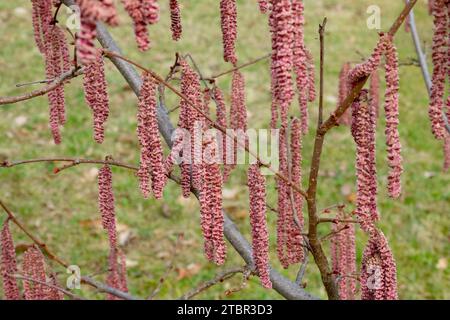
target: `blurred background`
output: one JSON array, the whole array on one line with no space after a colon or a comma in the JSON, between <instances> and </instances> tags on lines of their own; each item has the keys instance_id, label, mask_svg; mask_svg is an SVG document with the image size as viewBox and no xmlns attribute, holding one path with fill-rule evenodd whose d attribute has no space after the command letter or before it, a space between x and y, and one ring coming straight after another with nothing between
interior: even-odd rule
<instances>
[{"instance_id":1,"label":"blurred background","mask_svg":"<svg viewBox=\"0 0 450 320\"><path fill-rule=\"evenodd\" d=\"M449 299L449 206L450 200L449 173L442 173L443 152L441 143L432 137L427 110L429 98L418 66L401 66L400 71L400 133L404 156L403 194L399 200L388 199L386 192L386 155L384 141L384 121L381 115L377 132L377 161L379 189L378 201L381 214L380 227L387 236L397 262L400 299ZM132 294L143 297L150 295L172 262L174 267L168 274L156 299L173 299L227 268L243 265L243 261L229 244L227 264L219 267L207 262L203 255L203 243L200 229L198 204L194 197L183 199L178 186L169 181L162 201L146 200L140 195L137 178L126 169L112 168L120 244L127 257L129 288ZM95 275L100 281L106 277L108 242L97 209L97 165L81 165L56 175L52 173L55 165L47 163L0 169L0 197L32 231L60 256L71 263L80 266L83 275ZM54 145L48 127L48 102L45 96L0 108L0 161L62 156L101 159L110 154L119 161L138 165L139 149L136 134L136 110L137 98L111 63L107 60L106 69L111 111L106 127L105 143L98 145L92 138L91 112L84 100L81 78L72 79L66 86L67 123L62 131L63 141L59 146ZM183 36L179 43L171 40L168 0L159 1L161 8L160 23L149 28L153 49L144 53L137 51L131 21L117 0L121 23L118 28L109 29L127 56L165 76L174 60L175 52L190 53L205 76L229 69L229 65L223 62L218 0L181 1ZM305 39L318 67L318 25L327 16L325 76L325 116L336 107L338 76L342 64L347 61L358 61L370 54L378 38L376 30L369 30L366 25L368 5L377 5L381 8L381 30L387 30L403 7L404 1L374 0L349 1L335 0L318 1L305 0ZM45 79L43 60L34 43L31 21L31 2L25 0L0 2L0 96L15 95L33 90L34 86L14 87L19 83ZM342 126L332 130L325 143L318 192L318 207L323 208L338 203L345 203L349 212L355 207L355 146L348 127ZM238 31L237 52L241 63L270 53L270 41L266 16L259 12L256 0L238 0ZM270 119L270 84L268 59L241 70L245 77L250 128L268 128ZM248 195L246 185L246 166L239 165L224 188L224 206L244 234L249 238ZM205 299L281 299L276 292L263 289L256 277L252 277L243 289L230 295L224 293L229 289L240 287L242 275L237 275L232 279L217 285L197 297ZM431 47L432 31L432 17L428 15L427 1L419 0L415 10L417 25L429 56ZM411 37L402 26L395 39L401 62L407 62L416 57ZM275 213L268 212L271 245L271 263L287 277L295 279L298 265L283 271L277 260L275 246ZM326 298L316 266L309 262L304 280L308 292ZM304 138L303 169L309 168L314 129ZM229 106L231 76L223 76L216 83L223 89ZM268 204L276 207L276 192L273 178L268 178ZM75 292L88 298L104 298L102 294L84 286ZM361 231L357 230L358 266L367 238ZM30 241L13 226L12 230L18 249ZM166 97L168 108L176 106L180 101L168 91ZM49 262L65 284L66 270ZM316 102L310 105L311 124L316 124ZM179 233L185 234L174 255L174 249ZM320 232L323 236L330 231L328 226L321 226ZM63 21L68 14L64 7L58 20ZM298 108L295 102L290 113L298 116ZM171 122L176 123L178 114L174 111ZM0 223L6 218L0 213ZM323 245L329 251L329 242Z\"/></svg>"}]
</instances>

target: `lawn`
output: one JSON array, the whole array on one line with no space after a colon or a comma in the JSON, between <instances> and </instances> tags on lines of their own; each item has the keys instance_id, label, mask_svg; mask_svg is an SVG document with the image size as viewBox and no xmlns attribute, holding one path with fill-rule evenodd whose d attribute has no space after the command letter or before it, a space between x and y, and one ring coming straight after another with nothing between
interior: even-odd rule
<instances>
[{"instance_id":1,"label":"lawn","mask_svg":"<svg viewBox=\"0 0 450 320\"><path fill-rule=\"evenodd\" d=\"M427 113L427 93L418 66L401 66L400 71L400 133L404 156L403 193L399 200L387 198L386 187L387 166L384 139L384 121L380 118L377 134L377 161L379 188L380 227L389 239L398 267L399 294L401 299L449 299L449 206L450 202L449 173L442 173L442 144L433 138ZM141 297L149 296L173 261L174 268L168 273L157 298L164 299L176 298L201 282L212 278L220 271L244 264L239 255L228 245L228 259L224 266L219 267L207 262L203 255L203 245L199 221L199 207L194 197L183 199L179 187L173 183L168 184L162 201L143 199L139 192L137 178L129 171L113 167L114 189L122 246L127 256L128 274L130 292ZM82 165L54 175L54 164L35 164L0 170L0 197L28 227L61 257L80 268L82 273L104 280L108 249L107 238L99 222L96 179L98 167L94 165ZM111 104L111 113L106 128L105 142L99 146L92 138L91 113L85 102L80 78L73 79L66 86L67 123L62 131L63 141L59 146L54 145L48 127L48 102L45 96L12 105L0 106L0 161L60 156L100 159L110 155L125 163L138 164L139 149L136 133L136 97L111 63L106 61L108 87ZM157 25L149 27L153 48L144 54L137 50L132 32L131 21L120 6L121 26L110 30L127 56L165 76L174 60L175 52L192 55L204 75L211 75L230 68L223 62L218 2L210 0L194 1L181 0L184 35L177 44L170 39L168 1L161 1L161 19ZM325 114L329 114L336 106L338 73L342 64L347 61L360 61L361 55L368 56L377 40L376 30L368 30L366 8L374 3L381 8L381 28L386 31L403 7L403 1L340 1L334 0L318 1L306 0L306 43L313 53L317 67L319 47L317 29L324 16L328 18L326 37L325 74ZM31 90L30 86L16 88L16 84L45 78L43 60L34 43L31 25L31 9L30 0L0 2L0 96L15 95ZM355 146L348 127L334 128L325 143L318 192L318 208L324 208L335 203L346 203L349 209L354 209L355 177ZM264 55L271 50L266 16L258 12L256 1L238 0L238 57L242 63ZM265 60L242 70L246 80L247 105L249 112L249 128L268 128L270 116L269 62ZM245 235L250 236L245 166L240 165L233 173L225 188L224 206ZM197 296L206 299L280 299L276 292L263 289L254 276L243 289L227 297L225 290L241 286L242 277L238 274L233 279L217 285ZM420 0L415 9L417 24L429 54L432 34L432 20L427 11L426 1ZM401 28L395 39L401 63L416 57L411 36ZM308 292L326 298L316 267L310 261L304 281ZM275 248L275 213L269 213L271 244L271 263L280 270ZM313 129L304 141L304 170L309 169L313 139ZM231 76L224 76L218 82L229 102ZM90 298L104 298L100 294L85 286L75 293ZM269 179L268 200L273 207L277 204L273 178ZM29 239L12 227L16 245L30 244ZM359 230L357 236L358 262L367 239ZM65 282L66 270L50 262L61 282ZM311 125L317 120L317 101L310 105ZM281 272L293 280L298 270L298 265ZM169 108L176 106L179 99L168 93L166 99ZM322 226L320 232L324 235L329 232L329 226ZM174 252L180 232L185 235ZM295 103L290 110L293 115L299 114ZM173 124L177 119L177 111L171 114ZM68 15L63 10L61 20Z\"/></svg>"}]
</instances>

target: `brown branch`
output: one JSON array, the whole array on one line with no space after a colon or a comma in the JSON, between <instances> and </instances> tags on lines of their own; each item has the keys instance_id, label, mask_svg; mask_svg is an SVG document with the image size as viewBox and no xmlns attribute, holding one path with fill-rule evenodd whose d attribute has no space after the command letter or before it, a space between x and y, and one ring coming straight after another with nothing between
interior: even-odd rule
<instances>
[{"instance_id":1,"label":"brown branch","mask_svg":"<svg viewBox=\"0 0 450 320\"><path fill-rule=\"evenodd\" d=\"M320 239L321 242L325 241L331 238L337 234L349 228L349 226L348 225L344 225L344 226L335 231L333 231L326 235L321 238Z\"/></svg>"},{"instance_id":2,"label":"brown branch","mask_svg":"<svg viewBox=\"0 0 450 320\"><path fill-rule=\"evenodd\" d=\"M330 115L328 119L317 128L314 145L309 177L309 185L307 191L307 199L309 223L308 230L308 238L312 254L320 272L323 283L329 299L339 299L337 287L333 277L331 269L317 233L317 226L319 218L317 214L317 182L321 158L325 135L331 128L337 125L337 121L359 95L368 78L369 77L365 77L357 83L341 105ZM417 1L413 0L406 5L389 30L389 34L393 37Z\"/></svg>"},{"instance_id":3,"label":"brown branch","mask_svg":"<svg viewBox=\"0 0 450 320\"><path fill-rule=\"evenodd\" d=\"M320 79L319 100L319 107L318 124L319 128L322 124L323 120L323 108L324 86L324 63L325 45L325 41L324 37L326 24L327 23L327 19L326 16L323 20L322 24L319 25L320 50Z\"/></svg>"},{"instance_id":4,"label":"brown branch","mask_svg":"<svg viewBox=\"0 0 450 320\"><path fill-rule=\"evenodd\" d=\"M237 144L253 157L263 166L273 173L278 177L284 181L297 192L301 194L306 198L306 192L296 185L288 178L274 169L269 165L264 163L254 152L249 149L248 145L244 142L239 141L235 135L229 133L226 128L218 124L208 115L204 111L201 107L195 105L191 100L156 73L152 70L145 67L115 52L109 50L103 49L103 51L106 56L113 57L120 59L127 62L148 73L158 82L165 85L169 89L177 95L186 102L189 106L193 108L207 120L211 123L212 126L234 140Z\"/></svg>"},{"instance_id":5,"label":"brown branch","mask_svg":"<svg viewBox=\"0 0 450 320\"><path fill-rule=\"evenodd\" d=\"M333 224L342 223L355 223L355 224L359 223L359 221L352 219L347 219L329 218L321 218L317 220L318 225L320 223L335 223Z\"/></svg>"},{"instance_id":6,"label":"brown branch","mask_svg":"<svg viewBox=\"0 0 450 320\"><path fill-rule=\"evenodd\" d=\"M0 105L11 104L31 99L35 97L44 95L53 90L64 83L64 82L69 80L81 74L82 74L82 69L78 68L64 73L59 77L51 81L48 85L36 90L18 96L4 97L0 97Z\"/></svg>"},{"instance_id":7,"label":"brown branch","mask_svg":"<svg viewBox=\"0 0 450 320\"><path fill-rule=\"evenodd\" d=\"M235 274L240 273L245 273L247 269L249 268L245 266L243 267L237 267L226 270L218 275L212 279L201 284L197 287L193 289L181 296L178 300L188 300L215 285L233 277Z\"/></svg>"},{"instance_id":8,"label":"brown branch","mask_svg":"<svg viewBox=\"0 0 450 320\"><path fill-rule=\"evenodd\" d=\"M47 282L46 282L19 274L14 274L12 275L8 275L10 276L20 280L30 281L33 282L46 286L50 288L55 289L61 292L74 300L87 300L86 298L76 295L71 292L60 287Z\"/></svg>"}]
</instances>

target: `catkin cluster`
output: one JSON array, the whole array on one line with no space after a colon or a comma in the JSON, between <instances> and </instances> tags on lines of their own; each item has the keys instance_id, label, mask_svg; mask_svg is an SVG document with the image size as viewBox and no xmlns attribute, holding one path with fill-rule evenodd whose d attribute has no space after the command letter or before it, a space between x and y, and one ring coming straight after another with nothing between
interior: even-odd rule
<instances>
[{"instance_id":1,"label":"catkin cluster","mask_svg":"<svg viewBox=\"0 0 450 320\"><path fill-rule=\"evenodd\" d=\"M233 64L236 65L237 61L237 57L235 52L235 48L237 36L237 13L236 0L220 0L220 8L221 26L223 42L224 60Z\"/></svg>"}]
</instances>

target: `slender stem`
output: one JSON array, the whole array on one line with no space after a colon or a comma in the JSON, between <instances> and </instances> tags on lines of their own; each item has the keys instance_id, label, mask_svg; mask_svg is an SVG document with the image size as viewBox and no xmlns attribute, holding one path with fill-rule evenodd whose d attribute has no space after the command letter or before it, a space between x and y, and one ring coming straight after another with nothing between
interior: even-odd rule
<instances>
[{"instance_id":1,"label":"slender stem","mask_svg":"<svg viewBox=\"0 0 450 320\"><path fill-rule=\"evenodd\" d=\"M318 124L319 128L322 124L323 120L323 108L324 86L324 65L325 43L325 37L324 39L325 28L327 21L327 20L326 16L323 20L322 24L319 25L320 50L320 84L319 103L319 107Z\"/></svg>"},{"instance_id":2,"label":"slender stem","mask_svg":"<svg viewBox=\"0 0 450 320\"><path fill-rule=\"evenodd\" d=\"M263 162L256 153L249 149L248 144L240 142L235 135L229 133L227 129L220 125L215 122L210 116L206 114L202 108L195 105L191 100L165 80L153 71L115 52L104 49L104 54L110 57L115 57L125 61L150 74L155 80L162 84L163 84L182 99L185 100L188 105L193 108L207 120L211 123L212 127L213 127L220 131L231 138L241 147L248 153L258 161L263 166L273 173L278 177L284 181L296 191L306 197L306 193L298 186L293 183L290 179L271 167L270 165Z\"/></svg>"},{"instance_id":3,"label":"slender stem","mask_svg":"<svg viewBox=\"0 0 450 320\"><path fill-rule=\"evenodd\" d=\"M317 220L317 224L324 223L335 223L333 224L342 223L359 223L359 221L357 220L351 219L347 219L329 218L321 218Z\"/></svg>"},{"instance_id":4,"label":"slender stem","mask_svg":"<svg viewBox=\"0 0 450 320\"><path fill-rule=\"evenodd\" d=\"M72 70L62 74L61 76L52 80L48 85L36 90L18 96L4 97L0 97L0 105L11 104L31 99L35 97L44 95L58 87L66 81L75 77L79 75L83 72L81 68L76 68Z\"/></svg>"},{"instance_id":5,"label":"slender stem","mask_svg":"<svg viewBox=\"0 0 450 320\"><path fill-rule=\"evenodd\" d=\"M265 55L247 62L237 66L225 71L219 73L212 76L208 78L204 78L204 80L211 80L209 81L216 79L220 77L228 74L240 69L250 66L268 58L271 56L271 53Z\"/></svg>"}]
</instances>

